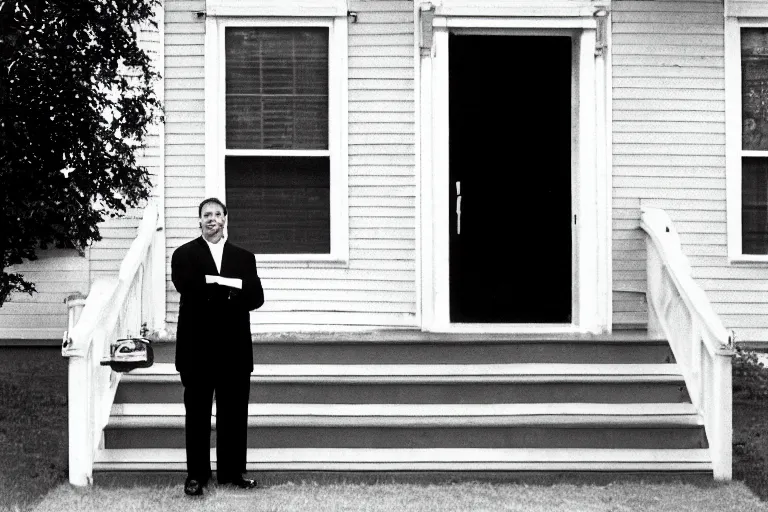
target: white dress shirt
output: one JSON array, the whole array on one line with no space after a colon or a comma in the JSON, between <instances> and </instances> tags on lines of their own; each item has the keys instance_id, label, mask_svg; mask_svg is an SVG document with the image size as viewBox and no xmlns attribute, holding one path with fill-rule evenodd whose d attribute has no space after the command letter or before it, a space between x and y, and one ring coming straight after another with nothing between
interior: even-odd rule
<instances>
[{"instance_id":1,"label":"white dress shirt","mask_svg":"<svg viewBox=\"0 0 768 512\"><path fill-rule=\"evenodd\" d=\"M220 275L221 271L221 264L222 260L224 243L223 237L218 243L214 244L205 240L210 250L216 265L217 271Z\"/></svg>"}]
</instances>

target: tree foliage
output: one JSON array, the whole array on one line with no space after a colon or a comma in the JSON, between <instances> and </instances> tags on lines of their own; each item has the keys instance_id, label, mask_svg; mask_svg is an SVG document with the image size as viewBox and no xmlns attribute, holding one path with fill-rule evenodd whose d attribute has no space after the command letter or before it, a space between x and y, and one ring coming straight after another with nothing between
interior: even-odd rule
<instances>
[{"instance_id":1,"label":"tree foliage","mask_svg":"<svg viewBox=\"0 0 768 512\"><path fill-rule=\"evenodd\" d=\"M8 266L35 259L37 251L52 245L84 249L90 242L100 240L98 225L107 215L116 216L148 198L150 186L149 172L137 164L136 151L141 145L151 124L159 115L160 104L152 89L158 74L151 64L150 56L138 46L139 25L155 26L151 15L158 0L0 0L0 253L0 307L12 291L34 292L34 286L21 275L5 272Z\"/></svg>"}]
</instances>

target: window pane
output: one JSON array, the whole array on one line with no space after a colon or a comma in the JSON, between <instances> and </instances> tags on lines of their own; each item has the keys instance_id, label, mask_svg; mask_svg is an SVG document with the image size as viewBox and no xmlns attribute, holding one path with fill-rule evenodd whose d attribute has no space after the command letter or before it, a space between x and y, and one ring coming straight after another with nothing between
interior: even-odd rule
<instances>
[{"instance_id":1,"label":"window pane","mask_svg":"<svg viewBox=\"0 0 768 512\"><path fill-rule=\"evenodd\" d=\"M330 186L329 157L225 157L225 167L229 236L233 243L259 254L330 254Z\"/></svg>"},{"instance_id":2,"label":"window pane","mask_svg":"<svg viewBox=\"0 0 768 512\"><path fill-rule=\"evenodd\" d=\"M768 158L742 158L742 250L744 254L768 254Z\"/></svg>"},{"instance_id":3,"label":"window pane","mask_svg":"<svg viewBox=\"0 0 768 512\"><path fill-rule=\"evenodd\" d=\"M226 88L226 146L230 149L328 149L328 44L329 32L327 28L292 27L264 28L225 28Z\"/></svg>"},{"instance_id":4,"label":"window pane","mask_svg":"<svg viewBox=\"0 0 768 512\"><path fill-rule=\"evenodd\" d=\"M742 120L743 124L742 141L742 149L747 150L768 150L768 28L742 28L741 33L742 93Z\"/></svg>"}]
</instances>

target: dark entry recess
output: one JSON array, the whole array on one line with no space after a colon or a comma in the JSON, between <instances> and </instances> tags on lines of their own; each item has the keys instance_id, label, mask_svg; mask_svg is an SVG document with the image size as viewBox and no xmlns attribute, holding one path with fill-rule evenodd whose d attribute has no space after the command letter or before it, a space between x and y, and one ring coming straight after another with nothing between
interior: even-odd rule
<instances>
[{"instance_id":1,"label":"dark entry recess","mask_svg":"<svg viewBox=\"0 0 768 512\"><path fill-rule=\"evenodd\" d=\"M571 38L556 36L488 36L451 34L449 41L449 112L450 220L450 320L461 323L571 323L572 309L571 114ZM456 213L460 191L461 215Z\"/></svg>"}]
</instances>

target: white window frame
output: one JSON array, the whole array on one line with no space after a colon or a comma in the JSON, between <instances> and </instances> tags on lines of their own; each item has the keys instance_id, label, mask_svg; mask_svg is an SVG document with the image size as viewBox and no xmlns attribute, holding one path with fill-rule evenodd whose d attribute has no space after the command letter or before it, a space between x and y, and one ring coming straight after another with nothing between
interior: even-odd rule
<instances>
[{"instance_id":1,"label":"white window frame","mask_svg":"<svg viewBox=\"0 0 768 512\"><path fill-rule=\"evenodd\" d=\"M349 259L348 158L347 18L339 16L330 17L268 16L210 16L206 18L205 63L205 91L206 165L205 183L206 197L220 197L226 204L226 195L224 163L226 156L328 156L330 160L330 252L325 254L257 254L259 262L322 262L346 265ZM225 31L226 27L282 27L287 28L310 27L323 27L329 30L329 77L328 150L235 150L226 148L225 49Z\"/></svg>"},{"instance_id":2,"label":"white window frame","mask_svg":"<svg viewBox=\"0 0 768 512\"><path fill-rule=\"evenodd\" d=\"M745 263L757 263L768 264L768 255L743 254L742 247L742 157L764 157L768 159L768 151L748 151L742 149L742 131L741 34L741 28L768 28L768 18L747 18L725 17L725 77L726 99L726 190L727 212L727 238L729 262L734 264Z\"/></svg>"}]
</instances>

